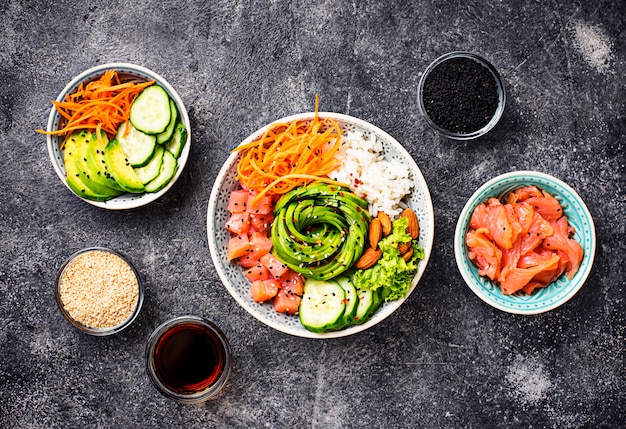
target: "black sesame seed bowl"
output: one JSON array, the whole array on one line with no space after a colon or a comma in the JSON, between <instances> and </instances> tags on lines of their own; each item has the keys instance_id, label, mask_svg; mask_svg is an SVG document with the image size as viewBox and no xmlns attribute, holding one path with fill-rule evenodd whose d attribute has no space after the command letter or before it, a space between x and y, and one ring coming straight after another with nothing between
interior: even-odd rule
<instances>
[{"instance_id":1,"label":"black sesame seed bowl","mask_svg":"<svg viewBox=\"0 0 626 429\"><path fill-rule=\"evenodd\" d=\"M495 127L503 114L506 102L506 95L504 85L499 73L491 63L482 57L470 52L456 51L442 55L431 63L422 74L418 88L418 104L421 113L430 127L441 135L454 140L469 140L481 137Z\"/></svg>"}]
</instances>

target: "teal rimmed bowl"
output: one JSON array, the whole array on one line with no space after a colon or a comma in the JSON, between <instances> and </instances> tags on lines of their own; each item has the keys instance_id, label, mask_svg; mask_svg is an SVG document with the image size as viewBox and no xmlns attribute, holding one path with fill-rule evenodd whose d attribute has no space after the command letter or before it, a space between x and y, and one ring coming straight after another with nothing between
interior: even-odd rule
<instances>
[{"instance_id":1,"label":"teal rimmed bowl","mask_svg":"<svg viewBox=\"0 0 626 429\"><path fill-rule=\"evenodd\" d=\"M542 313L557 308L573 297L584 284L592 268L596 246L596 237L594 223L590 213L580 196L567 184L547 174L531 171L518 171L504 174L491 179L477 190L466 203L458 219L454 240L454 247L457 266L466 283L477 296L489 305L506 312L525 315ZM579 268L572 280L568 280L564 275L548 286L534 292L531 296L524 294L504 295L496 284L487 278L479 275L477 268L469 258L465 239L474 207L492 197L499 198L510 191L526 185L534 185L548 192L560 202L570 225L575 229L574 239L580 243L584 252L583 259Z\"/></svg>"}]
</instances>

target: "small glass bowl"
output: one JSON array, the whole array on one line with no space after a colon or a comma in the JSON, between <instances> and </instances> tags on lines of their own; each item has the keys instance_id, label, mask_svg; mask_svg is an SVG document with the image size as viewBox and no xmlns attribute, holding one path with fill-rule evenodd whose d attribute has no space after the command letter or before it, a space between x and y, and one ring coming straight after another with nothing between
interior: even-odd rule
<instances>
[{"instance_id":1,"label":"small glass bowl","mask_svg":"<svg viewBox=\"0 0 626 429\"><path fill-rule=\"evenodd\" d=\"M127 257L118 252L102 247L90 247L78 251L73 254L63 263L58 272L55 284L55 296L58 307L66 320L74 327L85 333L96 336L108 336L119 332L125 329L136 319L140 312L144 298L144 287L139 274L137 270ZM89 326L75 319L66 308L61 296L61 282L66 271L76 259L76 258L90 252L103 252L111 254L118 257L129 266L135 276L138 286L138 292L137 301L134 308L127 318L114 326L101 328Z\"/></svg>"},{"instance_id":2,"label":"small glass bowl","mask_svg":"<svg viewBox=\"0 0 626 429\"><path fill-rule=\"evenodd\" d=\"M232 368L232 357L229 343L225 335L215 323L196 316L187 315L174 318L163 323L152 333L148 340L145 356L148 376L158 391L167 397L183 404L197 404L208 400L217 395L225 385L230 375ZM189 374L188 368L194 365L202 366L201 370L206 370L205 364L214 365L209 374L203 374L205 379L197 380L195 376ZM199 350L202 346L190 339L190 331L197 337L202 337L199 341L204 342L208 340L211 344L209 349ZM172 380L181 375L186 378L193 377L193 381ZM176 339L172 338L178 332L187 335ZM216 353L208 360L206 353ZM190 363L191 353L183 354L193 350L193 357ZM170 367L180 364L175 368ZM184 368L179 367L181 363Z\"/></svg>"},{"instance_id":3,"label":"small glass bowl","mask_svg":"<svg viewBox=\"0 0 626 429\"><path fill-rule=\"evenodd\" d=\"M503 82L498 72L493 65L481 56L468 52L456 51L442 55L431 63L422 74L419 82L417 95L420 112L424 117L429 126L443 136L455 140L471 140L482 136L494 128L499 121L504 111L506 100L506 95ZM424 104L424 86L428 77L436 67L447 61L459 58L464 58L473 60L484 66L493 76L497 87L498 97L498 104L492 117L486 125L475 131L467 133L459 133L442 128L431 119Z\"/></svg>"}]
</instances>

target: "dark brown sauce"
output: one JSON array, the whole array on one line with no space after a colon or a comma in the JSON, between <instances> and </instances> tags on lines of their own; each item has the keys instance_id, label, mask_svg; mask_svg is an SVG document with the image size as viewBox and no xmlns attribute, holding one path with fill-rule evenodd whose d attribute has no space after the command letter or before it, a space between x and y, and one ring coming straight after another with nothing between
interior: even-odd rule
<instances>
[{"instance_id":1,"label":"dark brown sauce","mask_svg":"<svg viewBox=\"0 0 626 429\"><path fill-rule=\"evenodd\" d=\"M206 327L193 323L183 323L173 327L162 335L155 346L154 358L154 366L156 374L163 384L171 390L180 393L194 393L199 392L209 387L217 380L224 369L225 361L225 351L218 337Z\"/></svg>"}]
</instances>

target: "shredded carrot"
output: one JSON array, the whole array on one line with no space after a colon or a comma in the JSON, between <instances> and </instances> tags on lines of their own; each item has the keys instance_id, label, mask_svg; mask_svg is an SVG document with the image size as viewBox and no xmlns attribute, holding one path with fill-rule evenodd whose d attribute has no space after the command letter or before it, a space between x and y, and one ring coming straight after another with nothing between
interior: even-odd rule
<instances>
[{"instance_id":1,"label":"shredded carrot","mask_svg":"<svg viewBox=\"0 0 626 429\"><path fill-rule=\"evenodd\" d=\"M80 83L76 91L71 94L67 94L64 101L51 100L53 105L63 119L64 126L54 131L38 129L37 132L49 135L64 135L65 137L61 145L61 150L71 132L77 130L103 130L111 138L115 135L120 124L129 120L130 106L138 94L146 87L155 84L154 80L142 82L134 81L122 82L116 70L107 70L100 78L86 84Z\"/></svg>"},{"instance_id":2,"label":"shredded carrot","mask_svg":"<svg viewBox=\"0 0 626 429\"><path fill-rule=\"evenodd\" d=\"M304 120L297 120L290 123L276 123L271 125L259 139L233 149L242 153L237 168L237 178L244 186L257 192L256 201L264 195L281 195L296 187L319 181L346 187L349 186L325 177L340 165L340 161L334 157L341 144L342 131L336 121L329 119L320 120L318 113L319 100L316 95L315 115L312 121Z\"/></svg>"}]
</instances>

